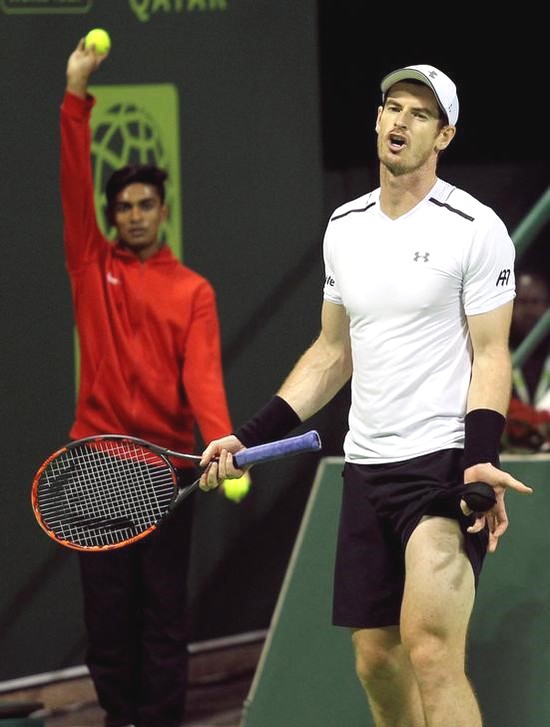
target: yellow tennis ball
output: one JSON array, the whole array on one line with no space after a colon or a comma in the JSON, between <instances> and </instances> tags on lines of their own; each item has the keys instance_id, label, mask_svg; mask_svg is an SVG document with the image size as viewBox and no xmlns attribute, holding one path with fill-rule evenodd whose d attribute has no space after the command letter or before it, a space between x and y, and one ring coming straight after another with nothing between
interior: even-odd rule
<instances>
[{"instance_id":1,"label":"yellow tennis ball","mask_svg":"<svg viewBox=\"0 0 550 727\"><path fill-rule=\"evenodd\" d=\"M106 53L110 50L111 44L111 40L109 34L103 28L95 28L90 30L85 37L85 47L88 48L93 44L95 47L95 51L100 54Z\"/></svg>"},{"instance_id":2,"label":"yellow tennis ball","mask_svg":"<svg viewBox=\"0 0 550 727\"><path fill-rule=\"evenodd\" d=\"M226 497L234 502L238 503L248 494L251 484L250 476L246 472L243 476L237 479L226 479L223 483L223 490Z\"/></svg>"}]
</instances>

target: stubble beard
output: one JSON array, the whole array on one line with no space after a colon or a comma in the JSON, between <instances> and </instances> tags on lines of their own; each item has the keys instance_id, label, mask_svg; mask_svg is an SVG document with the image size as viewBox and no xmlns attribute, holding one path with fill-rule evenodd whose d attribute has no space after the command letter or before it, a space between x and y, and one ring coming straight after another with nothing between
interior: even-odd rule
<instances>
[{"instance_id":1,"label":"stubble beard","mask_svg":"<svg viewBox=\"0 0 550 727\"><path fill-rule=\"evenodd\" d=\"M389 152L382 150L379 146L378 151L379 163L394 177L398 177L413 173L420 169L427 160L415 158L407 160L404 158L391 156Z\"/></svg>"}]
</instances>

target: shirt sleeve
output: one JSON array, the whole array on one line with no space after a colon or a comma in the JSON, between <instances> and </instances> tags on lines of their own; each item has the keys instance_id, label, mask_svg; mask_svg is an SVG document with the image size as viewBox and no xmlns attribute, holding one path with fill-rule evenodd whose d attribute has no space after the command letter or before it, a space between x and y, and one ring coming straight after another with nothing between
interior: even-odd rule
<instances>
[{"instance_id":1,"label":"shirt sleeve","mask_svg":"<svg viewBox=\"0 0 550 727\"><path fill-rule=\"evenodd\" d=\"M66 91L61 108L60 120L61 140L61 193L64 221L64 237L66 260L69 271L76 271L89 260L94 257L106 242L97 225L90 154L91 149L90 114L96 99L90 96L84 99Z\"/></svg>"},{"instance_id":2,"label":"shirt sleeve","mask_svg":"<svg viewBox=\"0 0 550 727\"><path fill-rule=\"evenodd\" d=\"M207 442L228 434L233 430L228 409L222 369L220 331L214 288L204 279L194 295L191 323L185 344L182 378L184 388L203 440Z\"/></svg>"},{"instance_id":3,"label":"shirt sleeve","mask_svg":"<svg viewBox=\"0 0 550 727\"><path fill-rule=\"evenodd\" d=\"M329 221L324 238L323 247L323 251L325 274L325 278L323 292L323 298L330 302L342 305L342 301L337 279L332 262L333 246L331 225Z\"/></svg>"},{"instance_id":4,"label":"shirt sleeve","mask_svg":"<svg viewBox=\"0 0 550 727\"><path fill-rule=\"evenodd\" d=\"M466 315L474 315L484 313L501 306L515 297L515 282L514 271L515 249L504 224L496 215L492 215L477 231L472 240L469 252L465 260L462 297Z\"/></svg>"}]
</instances>

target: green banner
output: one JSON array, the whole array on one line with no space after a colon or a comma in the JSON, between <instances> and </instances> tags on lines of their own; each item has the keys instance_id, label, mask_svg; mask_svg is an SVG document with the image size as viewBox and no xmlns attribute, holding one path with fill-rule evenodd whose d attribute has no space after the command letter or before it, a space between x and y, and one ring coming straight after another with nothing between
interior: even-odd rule
<instances>
[{"instance_id":1,"label":"green banner","mask_svg":"<svg viewBox=\"0 0 550 727\"><path fill-rule=\"evenodd\" d=\"M169 173L166 188L166 202L169 208L169 215L161 233L178 257L182 259L182 215L181 204L179 126L179 108L177 88L171 84L156 84L152 85L123 85L93 86L89 90L97 99L92 115L92 156L95 204L100 227L107 236L112 237L114 231L110 230L105 213L106 209L105 185L114 171L128 164L154 164Z\"/></svg>"}]
</instances>

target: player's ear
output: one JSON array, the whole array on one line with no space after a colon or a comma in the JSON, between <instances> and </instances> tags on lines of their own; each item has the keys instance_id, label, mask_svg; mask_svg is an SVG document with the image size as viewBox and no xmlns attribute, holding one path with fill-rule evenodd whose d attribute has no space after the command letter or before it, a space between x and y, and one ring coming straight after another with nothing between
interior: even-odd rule
<instances>
[{"instance_id":1,"label":"player's ear","mask_svg":"<svg viewBox=\"0 0 550 727\"><path fill-rule=\"evenodd\" d=\"M456 133L456 126L447 125L443 126L439 133L438 138L436 142L436 149L438 152L443 150L450 144Z\"/></svg>"},{"instance_id":2,"label":"player's ear","mask_svg":"<svg viewBox=\"0 0 550 727\"><path fill-rule=\"evenodd\" d=\"M168 220L169 216L169 208L167 204L163 204L161 208L161 213L160 211L161 217L161 221L164 222Z\"/></svg>"},{"instance_id":3,"label":"player's ear","mask_svg":"<svg viewBox=\"0 0 550 727\"><path fill-rule=\"evenodd\" d=\"M383 106L379 106L378 109L377 113L377 117L375 126L375 130L378 134L379 130L380 120L383 109Z\"/></svg>"}]
</instances>

